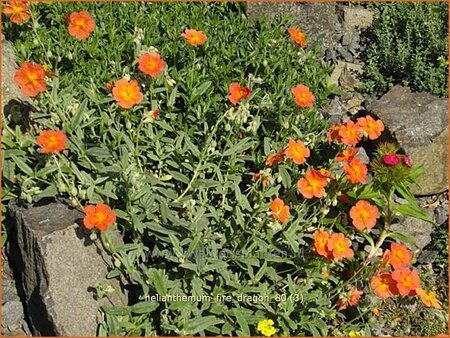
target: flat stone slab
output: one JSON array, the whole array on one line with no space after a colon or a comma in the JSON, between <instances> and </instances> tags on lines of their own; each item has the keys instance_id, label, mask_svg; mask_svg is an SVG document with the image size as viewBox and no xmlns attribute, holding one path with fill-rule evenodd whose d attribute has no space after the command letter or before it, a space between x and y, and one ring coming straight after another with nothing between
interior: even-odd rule
<instances>
[{"instance_id":1,"label":"flat stone slab","mask_svg":"<svg viewBox=\"0 0 450 338\"><path fill-rule=\"evenodd\" d=\"M82 219L82 213L61 203L44 204L26 208L20 207L13 202L9 206L15 222L12 226L11 251L15 253L12 258L17 270L21 272L20 281L23 286L25 297L25 303L31 324L31 329L35 335L50 336L95 336L98 324L99 306L106 305L119 305L118 297L109 297L114 304L104 299L97 300L95 296L94 287L98 282L105 282L120 291L120 287L117 281L113 280L106 281L105 277L112 265L108 255L102 249L100 243L91 241L81 225L74 223Z\"/></svg>"}]
</instances>

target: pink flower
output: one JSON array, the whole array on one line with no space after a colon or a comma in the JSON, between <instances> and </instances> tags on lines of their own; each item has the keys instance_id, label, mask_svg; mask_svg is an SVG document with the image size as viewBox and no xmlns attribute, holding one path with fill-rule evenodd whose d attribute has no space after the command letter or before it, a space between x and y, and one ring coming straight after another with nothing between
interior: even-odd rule
<instances>
[{"instance_id":1,"label":"pink flower","mask_svg":"<svg viewBox=\"0 0 450 338\"><path fill-rule=\"evenodd\" d=\"M403 159L403 164L409 168L413 167L412 166L412 164L411 164L409 156L405 155L404 154L402 161Z\"/></svg>"},{"instance_id":2,"label":"pink flower","mask_svg":"<svg viewBox=\"0 0 450 338\"><path fill-rule=\"evenodd\" d=\"M383 158L384 163L389 166L393 166L397 165L400 161L399 156L395 154L387 154L389 155L385 155Z\"/></svg>"}]
</instances>

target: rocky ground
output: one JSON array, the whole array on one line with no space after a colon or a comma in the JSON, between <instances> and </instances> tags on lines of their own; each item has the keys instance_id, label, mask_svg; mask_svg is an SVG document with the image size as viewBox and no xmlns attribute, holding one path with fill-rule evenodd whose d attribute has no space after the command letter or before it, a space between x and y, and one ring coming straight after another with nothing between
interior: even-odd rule
<instances>
[{"instance_id":1,"label":"rocky ground","mask_svg":"<svg viewBox=\"0 0 450 338\"><path fill-rule=\"evenodd\" d=\"M19 296L15 281L14 276L5 253L5 250L2 250L2 335L11 336L30 336L31 334L28 324L25 319L24 308L23 304Z\"/></svg>"}]
</instances>

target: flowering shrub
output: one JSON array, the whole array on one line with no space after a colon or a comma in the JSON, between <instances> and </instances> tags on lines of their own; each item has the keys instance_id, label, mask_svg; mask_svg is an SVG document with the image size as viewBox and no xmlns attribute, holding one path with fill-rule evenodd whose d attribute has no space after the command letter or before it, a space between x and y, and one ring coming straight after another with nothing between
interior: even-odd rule
<instances>
[{"instance_id":1,"label":"flowering shrub","mask_svg":"<svg viewBox=\"0 0 450 338\"><path fill-rule=\"evenodd\" d=\"M413 242L404 235L390 230L398 215L409 215L428 220L428 216L419 208L408 189L418 172L392 144L380 145L370 165L358 157L361 140L376 140L384 130L383 122L369 116L329 127L319 108L334 90L328 83L330 68L320 66L315 49L306 50L305 34L282 19L272 25L249 25L242 13L242 4L114 3L96 4L54 3L31 4L31 22L4 24L7 37L14 31L14 41L21 63L18 73L31 61L47 69L44 77L40 67L26 72L22 92L33 97L37 110L21 125L13 114L6 116L3 130L4 202L16 197L28 202L45 197L63 197L86 214L82 224L94 237L98 235L115 262L106 278L120 277L129 291L129 303L101 308L104 319L97 332L101 335L316 335L341 334L360 329L374 305L367 295L375 295L379 302L388 297L422 298L424 306L441 306L431 290L422 290L417 270L412 267L412 252L398 242ZM119 229L126 244L118 246L108 239L111 228ZM394 192L408 201L401 205L393 204ZM110 289L98 284L99 295ZM400 161L387 160L386 156L396 156Z\"/></svg>"}]
</instances>

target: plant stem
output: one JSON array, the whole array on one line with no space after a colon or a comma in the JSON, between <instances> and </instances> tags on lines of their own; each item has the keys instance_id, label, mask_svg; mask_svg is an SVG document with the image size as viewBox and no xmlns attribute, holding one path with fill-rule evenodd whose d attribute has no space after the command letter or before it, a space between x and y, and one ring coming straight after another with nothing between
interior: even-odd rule
<instances>
[{"instance_id":1,"label":"plant stem","mask_svg":"<svg viewBox=\"0 0 450 338\"><path fill-rule=\"evenodd\" d=\"M200 155L199 161L194 171L194 173L187 187L177 199L175 199L173 203L178 203L189 191L192 187L192 185L195 180L198 176L200 172L201 167L204 163L207 157L207 154L210 148L210 143L214 135L216 134L218 127L223 120L225 116L226 112L217 121L215 125L209 134L202 152Z\"/></svg>"}]
</instances>

